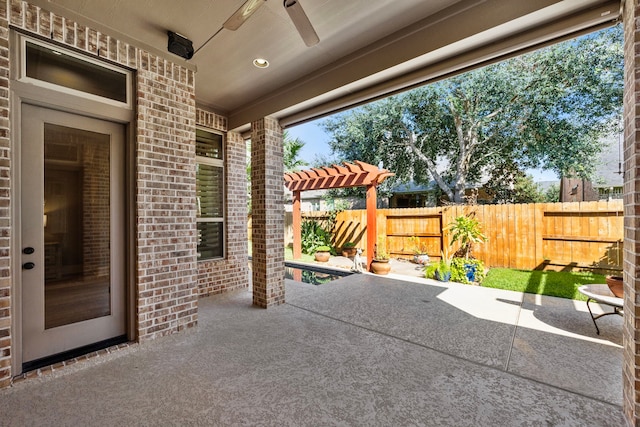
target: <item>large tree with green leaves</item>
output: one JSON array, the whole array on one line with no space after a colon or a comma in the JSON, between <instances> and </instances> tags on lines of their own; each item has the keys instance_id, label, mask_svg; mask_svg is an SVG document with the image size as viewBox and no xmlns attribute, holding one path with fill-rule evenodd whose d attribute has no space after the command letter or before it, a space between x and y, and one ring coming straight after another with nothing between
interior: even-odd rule
<instances>
[{"instance_id":1,"label":"large tree with green leaves","mask_svg":"<svg viewBox=\"0 0 640 427\"><path fill-rule=\"evenodd\" d=\"M616 130L621 120L623 83L622 28L617 26L441 81L343 113L324 122L325 129L332 135L331 149L342 160L360 160L375 164L383 161L386 168L395 172L397 181L412 181L423 184L434 181L452 202L463 203L465 188L491 177L493 185L512 186L526 168L539 167L555 171L559 176L590 177L601 149L600 138Z\"/></svg>"}]
</instances>

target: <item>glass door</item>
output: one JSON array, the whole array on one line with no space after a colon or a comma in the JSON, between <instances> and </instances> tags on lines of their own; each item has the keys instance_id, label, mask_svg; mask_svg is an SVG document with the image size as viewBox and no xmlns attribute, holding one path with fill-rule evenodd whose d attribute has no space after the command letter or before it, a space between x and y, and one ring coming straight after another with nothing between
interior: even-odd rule
<instances>
[{"instance_id":1,"label":"glass door","mask_svg":"<svg viewBox=\"0 0 640 427\"><path fill-rule=\"evenodd\" d=\"M124 335L125 331L124 218L124 126L114 123L28 105L22 105L21 188L23 351L23 362L32 361Z\"/></svg>"}]
</instances>

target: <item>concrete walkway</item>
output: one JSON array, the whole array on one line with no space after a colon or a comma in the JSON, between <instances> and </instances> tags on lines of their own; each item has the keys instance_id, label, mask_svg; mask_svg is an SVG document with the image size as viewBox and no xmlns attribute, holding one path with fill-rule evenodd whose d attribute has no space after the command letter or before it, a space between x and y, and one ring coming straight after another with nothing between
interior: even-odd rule
<instances>
[{"instance_id":1,"label":"concrete walkway","mask_svg":"<svg viewBox=\"0 0 640 427\"><path fill-rule=\"evenodd\" d=\"M252 307L248 290L200 300L198 328L69 367L41 379L28 380L0 393L0 425L14 426L45 425L67 426L102 425L223 425L316 426L320 425L397 426L415 425L434 426L623 426L621 408L621 318L612 315L599 320L602 336L597 336L583 302L526 296L520 293L453 284L446 286L422 279L403 280L404 276L380 277L367 274L351 276L318 287L287 280L287 304L267 310Z\"/></svg>"}]
</instances>

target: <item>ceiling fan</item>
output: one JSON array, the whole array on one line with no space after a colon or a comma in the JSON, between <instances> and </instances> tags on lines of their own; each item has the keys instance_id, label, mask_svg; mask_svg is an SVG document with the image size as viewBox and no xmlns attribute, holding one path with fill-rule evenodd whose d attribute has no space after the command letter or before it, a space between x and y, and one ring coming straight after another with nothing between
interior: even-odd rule
<instances>
[{"instance_id":1,"label":"ceiling fan","mask_svg":"<svg viewBox=\"0 0 640 427\"><path fill-rule=\"evenodd\" d=\"M283 5L300 35L307 46L311 47L319 42L319 38L301 5L298 0L284 0ZM267 0L248 0L223 24L223 28L234 31L240 27L260 6L264 4Z\"/></svg>"},{"instance_id":2,"label":"ceiling fan","mask_svg":"<svg viewBox=\"0 0 640 427\"><path fill-rule=\"evenodd\" d=\"M301 5L297 0L283 0L283 5L293 23L303 40L305 44L309 47L313 46L319 42L319 38ZM203 48L223 29L234 31L244 24L267 0L246 0L244 4L230 17L224 22L223 26L204 42L194 53L198 53Z\"/></svg>"}]
</instances>

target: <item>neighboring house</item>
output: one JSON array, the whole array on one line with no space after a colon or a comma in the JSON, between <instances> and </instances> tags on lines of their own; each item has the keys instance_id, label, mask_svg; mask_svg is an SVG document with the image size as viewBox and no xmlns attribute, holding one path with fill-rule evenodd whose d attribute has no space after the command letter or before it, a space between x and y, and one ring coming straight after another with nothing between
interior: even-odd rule
<instances>
[{"instance_id":1,"label":"neighboring house","mask_svg":"<svg viewBox=\"0 0 640 427\"><path fill-rule=\"evenodd\" d=\"M364 198L350 197L340 197L334 198L328 196L328 190L310 190L301 192L301 212L320 211L330 211L336 209L365 209L366 202ZM292 212L292 194L289 190L285 189L285 212Z\"/></svg>"},{"instance_id":2,"label":"neighboring house","mask_svg":"<svg viewBox=\"0 0 640 427\"><path fill-rule=\"evenodd\" d=\"M198 324L198 297L249 286L247 244L246 139L251 138L253 251L252 286L253 304L265 308L285 303L284 270L282 129L383 96L618 21L622 9L628 35L627 136L628 170L634 170L639 157L634 100L640 98L634 54L639 48L640 31L634 27L640 16L637 0L624 0L626 8L608 0L523 2L508 0L440 2L383 0L303 2L318 37L306 30L302 38L287 15L302 17L301 2L293 2L289 11L278 1L167 1L0 0L0 264L0 388L9 386L17 375L124 341L143 342L183 331ZM625 359L624 409L630 424L638 418L640 371L636 370L639 304L630 296L626 300ZM638 290L640 282L632 270L640 260L634 222L630 222L625 249L625 287ZM629 185L628 211L637 211L638 185Z\"/></svg>"},{"instance_id":3,"label":"neighboring house","mask_svg":"<svg viewBox=\"0 0 640 427\"><path fill-rule=\"evenodd\" d=\"M602 140L604 150L594 161L596 165L595 177L591 185L595 193L595 197L601 200L622 199L623 181L621 154L621 136L612 136ZM419 185L414 183L400 184L392 188L392 194L389 205L393 208L431 207L437 205L436 195L440 193L436 183L433 181L426 185ZM478 187L469 184L466 191L470 196L474 190L478 193L474 195L479 202L490 200L490 196L485 192L482 186ZM546 191L553 186L560 186L560 180L536 182L541 191ZM574 201L570 195L572 189L567 189L568 196L566 201ZM583 185L572 181L573 187L577 185L579 190Z\"/></svg>"}]
</instances>

